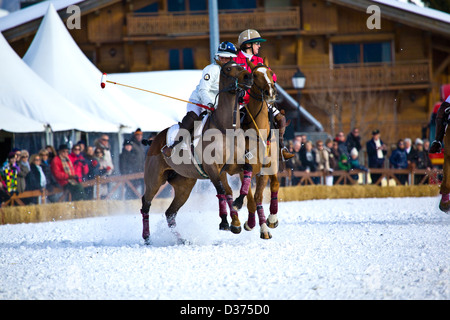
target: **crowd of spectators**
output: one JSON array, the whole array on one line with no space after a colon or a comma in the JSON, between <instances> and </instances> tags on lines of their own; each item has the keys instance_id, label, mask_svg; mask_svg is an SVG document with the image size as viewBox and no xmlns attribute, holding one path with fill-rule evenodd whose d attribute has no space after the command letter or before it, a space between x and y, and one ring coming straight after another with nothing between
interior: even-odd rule
<instances>
[{"instance_id":1,"label":"crowd of spectators","mask_svg":"<svg viewBox=\"0 0 450 320\"><path fill-rule=\"evenodd\" d=\"M337 178L331 175L334 171L343 170L349 172L355 169L369 172L372 183L376 183L381 175L370 173L370 168L420 169L430 169L433 167L428 154L429 141L417 138L413 146L411 138L400 139L388 158L388 147L381 138L381 134L379 130L372 131L372 137L364 144L361 141L359 128L354 128L346 135L342 132L337 133L334 139L318 140L314 144L307 139L307 135L301 135L295 136L293 140L289 142L289 149L295 156L286 162L286 167L293 171L317 172L318 171L324 173L324 181L326 185L333 185ZM396 175L401 184L407 183L408 174ZM367 162L361 163L362 158L361 153L364 145L365 149L367 156ZM297 177L292 176L291 181L291 185L297 185L301 179ZM414 183L418 183L424 177L416 174ZM321 179L318 177L312 177L312 181L317 184ZM351 177L358 181L358 175L356 174Z\"/></svg>"},{"instance_id":2,"label":"crowd of spectators","mask_svg":"<svg viewBox=\"0 0 450 320\"><path fill-rule=\"evenodd\" d=\"M94 198L94 186L83 187L81 182L94 179L99 176L109 176L114 173L121 174L127 174L143 172L145 157L144 147L141 143L143 132L138 128L133 134L131 138L124 141L122 151L119 157L119 169L114 168L108 134L103 134L96 140L92 146L88 146L83 140L78 142L69 150L68 144L60 144L57 149L50 145L30 156L29 151L18 148L12 149L0 170L0 204L8 199L14 194L19 194L26 191L46 189L51 192L56 188L69 191L73 201L82 200L89 200ZM108 195L108 184L101 184L99 192L102 199ZM22 198L24 204L38 204L39 197ZM126 199L137 198L136 194L127 187L126 192ZM143 181L137 180L134 185L137 190L142 191ZM48 197L47 201L54 202L61 196L55 194Z\"/></svg>"}]
</instances>

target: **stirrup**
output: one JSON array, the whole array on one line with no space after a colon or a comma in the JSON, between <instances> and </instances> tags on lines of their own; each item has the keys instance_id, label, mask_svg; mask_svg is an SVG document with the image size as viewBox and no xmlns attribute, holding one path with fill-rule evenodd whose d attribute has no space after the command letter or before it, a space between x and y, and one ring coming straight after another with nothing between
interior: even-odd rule
<instances>
[{"instance_id":1,"label":"stirrup","mask_svg":"<svg viewBox=\"0 0 450 320\"><path fill-rule=\"evenodd\" d=\"M284 147L280 148L280 153L282 161L286 162L288 159L285 159L284 155L283 154L283 150L284 150L288 153L290 153L286 146L282 146Z\"/></svg>"}]
</instances>

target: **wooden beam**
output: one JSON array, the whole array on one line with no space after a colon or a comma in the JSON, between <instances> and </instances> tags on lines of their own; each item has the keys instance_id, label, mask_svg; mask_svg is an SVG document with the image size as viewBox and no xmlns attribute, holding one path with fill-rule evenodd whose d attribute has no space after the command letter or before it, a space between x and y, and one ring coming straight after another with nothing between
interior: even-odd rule
<instances>
[{"instance_id":1,"label":"wooden beam","mask_svg":"<svg viewBox=\"0 0 450 320\"><path fill-rule=\"evenodd\" d=\"M433 74L433 79L435 79L437 77L449 66L450 62L450 55L441 63Z\"/></svg>"}]
</instances>

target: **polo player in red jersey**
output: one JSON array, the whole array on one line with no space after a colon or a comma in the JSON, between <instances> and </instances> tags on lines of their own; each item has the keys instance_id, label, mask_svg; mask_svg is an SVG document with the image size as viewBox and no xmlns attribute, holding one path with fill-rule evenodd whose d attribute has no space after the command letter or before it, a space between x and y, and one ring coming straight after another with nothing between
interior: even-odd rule
<instances>
[{"instance_id":1,"label":"polo player in red jersey","mask_svg":"<svg viewBox=\"0 0 450 320\"><path fill-rule=\"evenodd\" d=\"M240 33L238 40L238 46L240 50L237 56L234 60L250 72L252 71L246 60L247 58L255 65L264 63L262 58L258 56L261 43L265 41L256 30L248 29ZM283 113L281 113L273 104L268 104L269 112L271 112L276 122L277 127L279 130L279 141L282 159L283 160L287 160L293 157L293 156L284 145L284 138L283 138L286 126L286 119ZM243 99L245 104L248 104L249 100L249 95L247 91ZM276 82L277 78L274 72L273 77L273 81Z\"/></svg>"}]
</instances>

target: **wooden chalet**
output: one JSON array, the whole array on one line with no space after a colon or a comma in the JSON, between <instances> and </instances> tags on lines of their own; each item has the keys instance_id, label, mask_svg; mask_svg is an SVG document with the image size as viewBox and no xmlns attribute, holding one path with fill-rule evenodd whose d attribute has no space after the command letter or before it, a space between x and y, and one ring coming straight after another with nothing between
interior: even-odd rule
<instances>
[{"instance_id":1,"label":"wooden chalet","mask_svg":"<svg viewBox=\"0 0 450 320\"><path fill-rule=\"evenodd\" d=\"M248 28L257 29L267 41L261 47L260 54L269 58L271 67L278 76L278 84L295 99L301 99L301 105L323 125L325 131L332 135L339 131L349 132L355 126L360 127L363 140L369 140L372 129L380 129L383 141L394 143L400 138L422 136L422 128L428 124L434 104L439 100L439 86L450 81L450 15L437 11L394 0L246 0L240 1L218 0L220 39L237 43L239 33ZM179 69L201 69L209 63L209 24L207 0L87 0L75 3L81 8L81 29L69 30L85 54L104 72L128 72ZM39 18L3 31L4 35L21 57L25 53L39 25ZM372 14L366 9L375 4L380 10L380 28L368 28L368 21ZM292 77L299 68L306 76L306 87L300 92L293 88ZM299 116L294 105L285 103L290 119ZM305 131L304 122L292 121L296 132ZM64 20L69 16L65 9L60 9L59 13Z\"/></svg>"}]
</instances>

